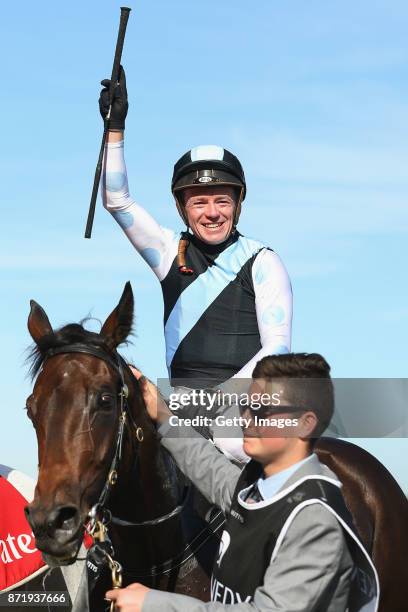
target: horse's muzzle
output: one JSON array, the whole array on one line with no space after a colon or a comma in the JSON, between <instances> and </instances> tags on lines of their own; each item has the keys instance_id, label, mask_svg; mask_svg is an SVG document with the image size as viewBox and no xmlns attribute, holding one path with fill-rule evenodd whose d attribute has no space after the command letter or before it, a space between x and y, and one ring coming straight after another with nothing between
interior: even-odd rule
<instances>
[{"instance_id":1,"label":"horse's muzzle","mask_svg":"<svg viewBox=\"0 0 408 612\"><path fill-rule=\"evenodd\" d=\"M53 565L64 565L68 563L72 563L77 553L83 538L83 524L79 509L74 505L57 506L51 510L46 511L33 503L25 508L26 517L33 531L35 538L37 548L47 557L47 564L51 557L54 561Z\"/></svg>"}]
</instances>

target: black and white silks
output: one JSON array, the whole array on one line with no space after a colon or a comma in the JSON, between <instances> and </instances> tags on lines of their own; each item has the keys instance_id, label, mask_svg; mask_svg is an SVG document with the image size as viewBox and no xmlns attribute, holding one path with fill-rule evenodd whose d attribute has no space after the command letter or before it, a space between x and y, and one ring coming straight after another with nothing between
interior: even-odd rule
<instances>
[{"instance_id":1,"label":"black and white silks","mask_svg":"<svg viewBox=\"0 0 408 612\"><path fill-rule=\"evenodd\" d=\"M192 277L178 275L176 262L179 234L159 225L151 215L133 200L129 193L124 154L124 142L107 144L102 182L102 194L104 206L114 217L136 249L149 265L161 283L165 308L164 318L167 367L172 378L201 379L215 384L232 377L250 378L256 362L266 355L289 352L291 343L292 295L289 277L278 255L260 242L245 237L237 232L221 245L207 245L193 237L187 252L187 262L196 271Z\"/></svg>"}]
</instances>

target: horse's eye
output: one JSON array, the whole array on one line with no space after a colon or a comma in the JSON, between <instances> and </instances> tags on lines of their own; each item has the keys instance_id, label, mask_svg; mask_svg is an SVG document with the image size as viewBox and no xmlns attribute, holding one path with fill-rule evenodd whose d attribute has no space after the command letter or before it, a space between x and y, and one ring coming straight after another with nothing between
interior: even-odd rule
<instances>
[{"instance_id":1,"label":"horse's eye","mask_svg":"<svg viewBox=\"0 0 408 612\"><path fill-rule=\"evenodd\" d=\"M98 400L98 405L102 408L110 408L113 404L113 395L109 393L105 392L104 392L99 395Z\"/></svg>"},{"instance_id":2,"label":"horse's eye","mask_svg":"<svg viewBox=\"0 0 408 612\"><path fill-rule=\"evenodd\" d=\"M25 407L24 409L26 410L28 418L31 420L33 419L32 410L32 400L33 396L32 395L27 398Z\"/></svg>"}]
</instances>

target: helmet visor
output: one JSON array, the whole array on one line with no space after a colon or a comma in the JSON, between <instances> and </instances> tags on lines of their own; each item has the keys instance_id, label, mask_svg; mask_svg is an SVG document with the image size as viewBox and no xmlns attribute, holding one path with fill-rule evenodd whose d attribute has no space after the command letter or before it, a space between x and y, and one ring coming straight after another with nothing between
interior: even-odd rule
<instances>
[{"instance_id":1,"label":"helmet visor","mask_svg":"<svg viewBox=\"0 0 408 612\"><path fill-rule=\"evenodd\" d=\"M187 173L182 176L174 183L172 191L175 193L181 190L191 187L202 187L222 185L231 186L240 190L245 189L244 185L240 179L231 173L213 168L211 169L205 169L197 170Z\"/></svg>"}]
</instances>

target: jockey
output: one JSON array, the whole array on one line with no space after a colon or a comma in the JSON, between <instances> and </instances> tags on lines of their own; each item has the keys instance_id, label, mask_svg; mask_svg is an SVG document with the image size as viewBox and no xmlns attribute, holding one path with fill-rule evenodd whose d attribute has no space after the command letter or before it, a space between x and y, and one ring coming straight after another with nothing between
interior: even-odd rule
<instances>
[{"instance_id":1,"label":"jockey","mask_svg":"<svg viewBox=\"0 0 408 612\"><path fill-rule=\"evenodd\" d=\"M159 225L154 218L133 199L129 193L124 154L124 129L128 106L125 75L122 67L110 114L108 140L105 152L102 182L102 197L104 206L113 216L135 248L155 273L161 284L164 303L164 326L167 368L173 386L193 388L212 387L231 379L250 378L256 364L263 356L289 352L291 347L292 292L289 277L278 255L263 243L243 236L237 229L242 204L246 194L245 176L239 160L227 150L215 145L198 146L184 154L175 164L171 187L178 211L187 229L181 235ZM109 79L101 81L103 86L99 101L101 116L105 118L109 108Z\"/></svg>"}]
</instances>

